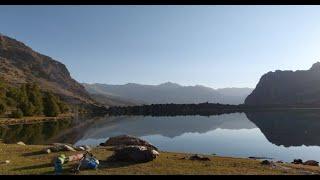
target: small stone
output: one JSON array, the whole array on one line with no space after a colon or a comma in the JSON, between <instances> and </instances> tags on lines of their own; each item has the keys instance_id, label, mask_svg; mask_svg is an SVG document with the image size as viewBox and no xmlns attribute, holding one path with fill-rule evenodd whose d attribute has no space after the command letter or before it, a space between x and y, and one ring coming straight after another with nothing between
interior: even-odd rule
<instances>
[{"instance_id":1,"label":"small stone","mask_svg":"<svg viewBox=\"0 0 320 180\"><path fill-rule=\"evenodd\" d=\"M0 164L9 164L10 162L10 160L7 160L0 162Z\"/></svg>"},{"instance_id":2,"label":"small stone","mask_svg":"<svg viewBox=\"0 0 320 180\"><path fill-rule=\"evenodd\" d=\"M25 146L26 144L24 142L20 141L16 143L19 145L21 145Z\"/></svg>"},{"instance_id":3,"label":"small stone","mask_svg":"<svg viewBox=\"0 0 320 180\"><path fill-rule=\"evenodd\" d=\"M264 165L271 165L271 162L267 160L264 160L259 164Z\"/></svg>"},{"instance_id":4,"label":"small stone","mask_svg":"<svg viewBox=\"0 0 320 180\"><path fill-rule=\"evenodd\" d=\"M194 154L196 155L192 155L189 159L190 160L196 160L205 161L209 161L211 160L207 157L204 157L200 155Z\"/></svg>"}]
</instances>

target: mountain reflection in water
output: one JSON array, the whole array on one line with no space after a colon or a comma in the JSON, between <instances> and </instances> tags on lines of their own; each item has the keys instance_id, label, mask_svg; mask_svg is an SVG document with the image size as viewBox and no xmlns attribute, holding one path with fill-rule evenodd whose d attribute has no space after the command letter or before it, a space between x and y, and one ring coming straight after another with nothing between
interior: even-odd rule
<instances>
[{"instance_id":1,"label":"mountain reflection in water","mask_svg":"<svg viewBox=\"0 0 320 180\"><path fill-rule=\"evenodd\" d=\"M320 111L316 110L294 110L289 111L255 112L226 114L214 116L173 116L167 117L137 116L97 117L78 120L49 122L26 125L17 125L4 127L0 127L0 138L9 143L14 143L18 141L22 141L28 144L45 144L55 142L63 142L77 144L82 144L97 145L112 136L124 134L128 134L140 137L149 141L163 150L168 151L177 151L197 153L216 153L220 155L237 156L243 157L252 156L270 156L285 160L292 158L310 158L320 160L315 154L320 154L320 120Z\"/></svg>"}]
</instances>

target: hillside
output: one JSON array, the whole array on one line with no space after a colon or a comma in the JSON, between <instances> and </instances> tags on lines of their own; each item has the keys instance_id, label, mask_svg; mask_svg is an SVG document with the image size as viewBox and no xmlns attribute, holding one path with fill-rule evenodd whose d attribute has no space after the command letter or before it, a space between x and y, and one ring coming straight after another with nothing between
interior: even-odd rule
<instances>
[{"instance_id":1,"label":"hillside","mask_svg":"<svg viewBox=\"0 0 320 180\"><path fill-rule=\"evenodd\" d=\"M91 94L102 94L117 97L136 104L159 104L174 103L181 104L200 103L207 102L229 104L242 104L245 98L252 90L249 88L236 88L214 89L207 87L198 85L194 86L184 86L174 83L168 82L163 84L155 85L144 85L140 84L130 83L123 85L94 84L83 84L87 91Z\"/></svg>"},{"instance_id":2,"label":"hillside","mask_svg":"<svg viewBox=\"0 0 320 180\"><path fill-rule=\"evenodd\" d=\"M308 105L308 106L312 105L316 106L320 105L320 62L316 62L309 70L289 71L282 71L278 70L274 72L269 72L263 75L260 80L256 87L250 95L245 99L245 104L250 105Z\"/></svg>"},{"instance_id":3,"label":"hillside","mask_svg":"<svg viewBox=\"0 0 320 180\"><path fill-rule=\"evenodd\" d=\"M50 91L58 95L62 99L67 102L73 104L93 104L96 102L91 99L89 95L83 86L71 77L69 72L65 65L49 57L36 52L26 45L25 44L14 39L0 34L0 78L8 84L12 86L17 86L26 83L37 83L40 87L42 89L46 91Z\"/></svg>"}]
</instances>

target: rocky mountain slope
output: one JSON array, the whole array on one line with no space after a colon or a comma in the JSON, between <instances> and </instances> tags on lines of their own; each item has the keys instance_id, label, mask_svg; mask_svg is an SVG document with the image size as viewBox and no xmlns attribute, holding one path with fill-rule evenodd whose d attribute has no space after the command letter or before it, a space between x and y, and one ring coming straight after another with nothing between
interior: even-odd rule
<instances>
[{"instance_id":1,"label":"rocky mountain slope","mask_svg":"<svg viewBox=\"0 0 320 180\"><path fill-rule=\"evenodd\" d=\"M69 103L74 104L84 103L85 104L94 104L95 102L90 96L82 85L75 80L71 77L69 72L65 65L49 57L36 52L29 47L25 45L25 44L14 39L0 34L0 77L8 84L15 86L25 83L30 82L35 82L40 85L41 89L50 91L60 96L61 98Z\"/></svg>"},{"instance_id":2,"label":"rocky mountain slope","mask_svg":"<svg viewBox=\"0 0 320 180\"><path fill-rule=\"evenodd\" d=\"M316 62L309 70L289 71L282 71L278 70L274 72L269 72L261 77L261 78L255 89L253 91L245 100L245 104L252 105L309 105L320 105L320 62Z\"/></svg>"}]
</instances>

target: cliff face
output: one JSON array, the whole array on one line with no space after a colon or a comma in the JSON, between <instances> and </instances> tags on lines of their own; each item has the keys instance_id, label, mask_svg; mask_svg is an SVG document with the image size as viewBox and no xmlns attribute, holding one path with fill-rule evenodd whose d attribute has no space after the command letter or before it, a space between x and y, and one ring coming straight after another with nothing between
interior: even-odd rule
<instances>
[{"instance_id":1,"label":"cliff face","mask_svg":"<svg viewBox=\"0 0 320 180\"><path fill-rule=\"evenodd\" d=\"M280 71L270 72L262 76L259 82L256 87L250 95L245 99L245 104L250 105L320 105L320 62L316 62L309 70L293 71Z\"/></svg>"},{"instance_id":2,"label":"cliff face","mask_svg":"<svg viewBox=\"0 0 320 180\"><path fill-rule=\"evenodd\" d=\"M9 84L13 85L13 86L28 82L35 82L39 84L41 88L45 90L49 90L58 95L63 99L70 103L76 104L79 103L94 103L94 102L81 84L74 80L71 76L65 65L47 56L41 54L34 51L29 47L22 43L16 40L0 34L0 77Z\"/></svg>"}]
</instances>

